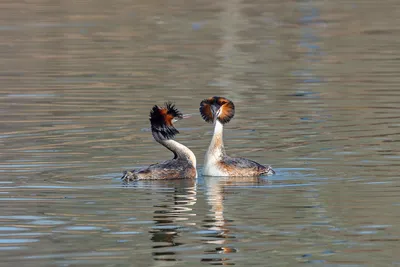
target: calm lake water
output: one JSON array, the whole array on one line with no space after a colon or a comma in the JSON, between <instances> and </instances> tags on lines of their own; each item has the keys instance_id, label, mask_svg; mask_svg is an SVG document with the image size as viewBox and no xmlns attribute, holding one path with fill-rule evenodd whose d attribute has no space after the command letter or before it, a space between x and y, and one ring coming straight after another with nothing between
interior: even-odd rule
<instances>
[{"instance_id":1,"label":"calm lake water","mask_svg":"<svg viewBox=\"0 0 400 267\"><path fill-rule=\"evenodd\" d=\"M0 4L0 128L0 266L198 266L217 265L264 266L400 266L400 145L400 77L400 9L397 0L370 1L260 1L140 1L43 1L5 1ZM200 176L196 181L139 182L124 187L119 179L123 170L139 167L171 158L172 154L154 141L149 130L148 114L152 106L173 100L183 113L192 116L176 124L181 133L175 139L191 148L197 157ZM226 179L203 177L201 171L205 152L211 139L212 125L204 123L198 112L200 100L215 95L226 96L236 104L236 116L225 128L225 143L229 155L247 157L264 164L271 164L277 172L275 176L252 179Z\"/></svg>"}]
</instances>

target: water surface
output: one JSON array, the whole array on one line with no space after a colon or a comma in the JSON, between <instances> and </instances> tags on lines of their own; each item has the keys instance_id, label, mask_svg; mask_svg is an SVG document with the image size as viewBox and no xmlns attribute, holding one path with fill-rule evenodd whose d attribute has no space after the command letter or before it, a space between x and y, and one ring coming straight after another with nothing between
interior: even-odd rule
<instances>
[{"instance_id":1,"label":"water surface","mask_svg":"<svg viewBox=\"0 0 400 267\"><path fill-rule=\"evenodd\" d=\"M2 85L0 89L0 255L4 266L186 266L223 265L256 266L400 266L400 247L399 152L400 116L399 68L400 13L395 1L267 1L204 1L198 2L120 1L57 1L5 2L0 4L0 79ZM172 157L171 153L155 143L149 131L148 113L154 104L161 104L167 100L173 100L183 113L192 116L176 124L180 132L176 139L191 148L197 157L200 176L196 181L141 182L125 186L118 180L123 170L144 166ZM256 179L216 179L200 175L203 159L212 134L212 126L203 122L197 111L200 100L214 95L221 95L233 100L236 106L236 116L225 128L225 143L229 155L247 157L264 164L271 164L277 172L275 176Z\"/></svg>"}]
</instances>

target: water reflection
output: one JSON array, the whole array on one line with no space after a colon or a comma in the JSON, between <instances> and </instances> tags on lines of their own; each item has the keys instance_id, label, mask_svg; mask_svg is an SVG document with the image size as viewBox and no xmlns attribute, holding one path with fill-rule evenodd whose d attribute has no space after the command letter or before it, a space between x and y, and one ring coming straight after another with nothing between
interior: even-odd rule
<instances>
[{"instance_id":1,"label":"water reflection","mask_svg":"<svg viewBox=\"0 0 400 267\"><path fill-rule=\"evenodd\" d=\"M192 206L196 204L197 180L184 180L158 181L144 182L140 182L139 186L147 185L151 184L152 187L158 187L158 191L166 197L162 202L154 205L154 213L153 215L154 225L149 232L151 235L150 239L153 243L152 250L153 248L152 255L154 260L169 261L177 261L177 251L171 248L185 244L179 241L181 232L185 231L189 227L194 224L190 221L190 217L195 216Z\"/></svg>"},{"instance_id":2,"label":"water reflection","mask_svg":"<svg viewBox=\"0 0 400 267\"><path fill-rule=\"evenodd\" d=\"M251 186L269 183L268 181L258 177L239 177L233 178L209 177L205 177L206 193L208 204L211 206L210 213L208 213L203 225L207 230L205 231L202 239L204 243L215 246L213 249L206 250L203 258L202 259L203 262L208 262L213 265L235 265L235 264L229 254L236 253L239 251L235 246L235 242L238 242L238 238L234 231L235 221L232 219L226 219L224 215L224 202L225 198L229 193L226 189L227 187L246 186Z\"/></svg>"}]
</instances>

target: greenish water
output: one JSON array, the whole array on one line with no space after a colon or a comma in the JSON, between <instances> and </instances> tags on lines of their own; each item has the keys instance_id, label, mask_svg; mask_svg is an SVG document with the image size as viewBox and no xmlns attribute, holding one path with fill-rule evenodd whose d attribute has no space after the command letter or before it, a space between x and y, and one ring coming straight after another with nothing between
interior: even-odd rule
<instances>
[{"instance_id":1,"label":"greenish water","mask_svg":"<svg viewBox=\"0 0 400 267\"><path fill-rule=\"evenodd\" d=\"M399 173L400 95L399 86L400 52L399 8L396 1L290 1L169 1L132 2L133 1L57 1L5 2L0 4L0 113L0 246L1 266L186 266L223 265L254 266L400 266L400 227ZM195 181L142 182L123 187L119 180L123 170L143 166L171 158L171 153L154 142L149 130L148 114L153 104L161 104L167 100L173 100L182 112L192 116L176 123L180 133L176 140L188 146L197 156L200 178ZM215 94L234 100L237 115L225 128L225 143L229 155L247 157L264 164L271 164L277 172L275 176L257 179L222 179L203 177L201 171L204 155L211 138L212 126L204 122L198 113L199 101Z\"/></svg>"}]
</instances>

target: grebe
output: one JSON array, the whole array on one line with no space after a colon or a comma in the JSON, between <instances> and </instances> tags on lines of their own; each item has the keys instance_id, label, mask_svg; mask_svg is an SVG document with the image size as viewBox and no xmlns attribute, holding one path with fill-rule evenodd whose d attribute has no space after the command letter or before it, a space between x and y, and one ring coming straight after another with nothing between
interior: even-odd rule
<instances>
[{"instance_id":1,"label":"grebe","mask_svg":"<svg viewBox=\"0 0 400 267\"><path fill-rule=\"evenodd\" d=\"M174 158L161 163L153 164L148 167L139 170L125 171L121 179L126 182L136 180L151 180L170 179L193 178L197 178L196 162L196 158L193 152L185 146L171 139L180 132L173 126L173 121L184 118L182 114L171 102L168 102L162 107L155 105L150 112L150 119L152 134L155 140L156 141L174 153Z\"/></svg>"},{"instance_id":2,"label":"grebe","mask_svg":"<svg viewBox=\"0 0 400 267\"><path fill-rule=\"evenodd\" d=\"M214 124L214 133L209 147L205 157L205 162L203 172L204 175L209 176L255 176L276 174L270 166L264 166L254 161L243 158L233 158L226 155L223 142L223 125L229 122L234 117L235 109L233 102L226 98L215 96L203 100L200 104L200 113L203 119L206 121Z\"/></svg>"}]
</instances>

